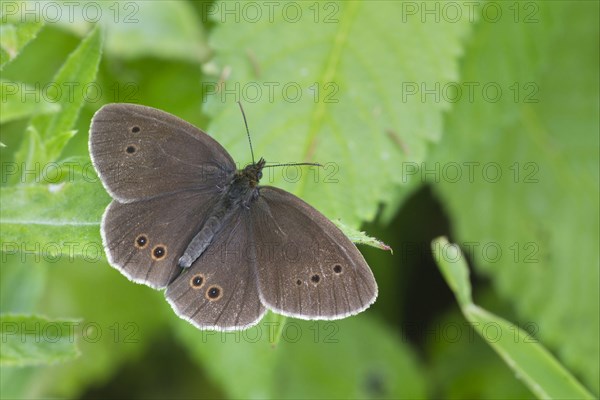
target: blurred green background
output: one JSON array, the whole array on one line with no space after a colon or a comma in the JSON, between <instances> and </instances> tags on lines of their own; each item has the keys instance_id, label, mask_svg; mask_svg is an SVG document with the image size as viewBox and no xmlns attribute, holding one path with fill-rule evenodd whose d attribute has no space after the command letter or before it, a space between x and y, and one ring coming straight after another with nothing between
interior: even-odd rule
<instances>
[{"instance_id":1,"label":"blurred green background","mask_svg":"<svg viewBox=\"0 0 600 400\"><path fill-rule=\"evenodd\" d=\"M453 295L433 261L429 242L438 235L447 235L468 255L475 302L531 333L531 340L541 343L596 397L599 393L599 138L599 2L586 1L448 2L375 1L225 2L197 1L1 2L1 154L2 158L0 309L2 316L0 367L0 398L530 398L534 395L462 317ZM199 126L216 138L241 165L251 161L237 100L243 101L256 154L274 162L317 161L331 166L317 177L313 170L275 171L267 182L297 194L331 218L383 240L394 249L394 254L359 245L380 285L377 303L356 317L330 322L285 320L269 314L256 328L236 333L201 332L174 315L160 292L130 282L107 264L99 234L99 219L110 200L89 164L87 134L93 113L108 102L132 102L160 108ZM35 336L39 355L14 346L16 326Z\"/></svg>"}]
</instances>

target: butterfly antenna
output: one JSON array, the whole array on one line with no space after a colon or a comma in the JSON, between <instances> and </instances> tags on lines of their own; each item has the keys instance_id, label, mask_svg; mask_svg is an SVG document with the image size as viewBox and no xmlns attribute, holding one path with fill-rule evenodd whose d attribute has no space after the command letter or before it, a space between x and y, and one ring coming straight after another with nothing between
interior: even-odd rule
<instances>
[{"instance_id":1,"label":"butterfly antenna","mask_svg":"<svg viewBox=\"0 0 600 400\"><path fill-rule=\"evenodd\" d=\"M240 108L243 118L247 133L250 148L252 157L252 163L255 164L255 162L252 143L246 117L242 105L240 101L237 101ZM307 162L303 163L288 163L284 164L266 165L264 167L273 167L294 166L314 166L323 167L323 165L318 163L310 163Z\"/></svg>"},{"instance_id":2,"label":"butterfly antenna","mask_svg":"<svg viewBox=\"0 0 600 400\"><path fill-rule=\"evenodd\" d=\"M242 114L246 129L249 143L250 148L252 157L252 163L255 164L255 162L252 144L248 126L246 118L242 105L240 101L237 102L240 108Z\"/></svg>"},{"instance_id":3,"label":"butterfly antenna","mask_svg":"<svg viewBox=\"0 0 600 400\"><path fill-rule=\"evenodd\" d=\"M269 165L265 165L264 168L272 167L276 167L295 166L313 166L324 167L322 164L316 163L302 162L304 163L291 163L279 164Z\"/></svg>"}]
</instances>

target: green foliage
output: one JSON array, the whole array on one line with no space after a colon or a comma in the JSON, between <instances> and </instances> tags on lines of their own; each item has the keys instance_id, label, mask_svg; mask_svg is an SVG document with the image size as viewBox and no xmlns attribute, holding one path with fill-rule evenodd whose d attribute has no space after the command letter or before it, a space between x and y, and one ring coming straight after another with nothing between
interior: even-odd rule
<instances>
[{"instance_id":1,"label":"green foliage","mask_svg":"<svg viewBox=\"0 0 600 400\"><path fill-rule=\"evenodd\" d=\"M376 248L393 252L393 250L387 245L381 241L373 237L368 236L365 232L356 230L347 226L340 221L336 220L332 222L334 222L338 228L344 232L346 236L355 243L360 244L368 245Z\"/></svg>"},{"instance_id":2,"label":"green foliage","mask_svg":"<svg viewBox=\"0 0 600 400\"><path fill-rule=\"evenodd\" d=\"M2 240L6 243L15 243L14 248L6 244L2 250L6 253L18 252L17 243L37 243L39 248L38 253L43 253L51 257L56 257L62 255L75 256L84 258L95 257L102 253L101 239L98 234L102 212L102 206L108 204L110 198L99 183L93 184L80 177L76 180L32 185L16 185L3 188L0 203L2 210ZM60 163L47 164L46 172L68 180L68 176L59 175L63 171L71 171L74 177L81 173L75 168L80 163L67 161ZM92 173L93 180L97 180L96 176ZM36 226L41 229L31 229Z\"/></svg>"},{"instance_id":3,"label":"green foliage","mask_svg":"<svg viewBox=\"0 0 600 400\"><path fill-rule=\"evenodd\" d=\"M3 16L0 27L2 181L0 185L1 233L0 306L3 340L0 356L0 398L82 397L387 398L457 397L464 398L581 397L599 393L598 158L598 3L588 2L492 2L484 15L485 3L425 2L441 17L423 13L424 2L294 2L290 5L234 2L122 2L97 2L102 17L95 24L75 6L72 20L66 11L55 20ZM406 310L421 307L402 292L416 283L397 278L423 273L404 271L404 247L367 258L381 287L377 304L358 316L339 321L301 321L270 314L255 328L239 333L201 332L175 316L160 292L130 282L106 264L99 233L100 216L110 200L90 165L86 134L92 114L105 102L134 102L164 109L189 121L217 138L241 166L251 160L243 124L235 99L243 101L256 155L270 162L320 162L325 168L271 168L263 181L299 195L335 221L356 242L386 249L375 231L360 232L360 223L392 219L417 190L429 185L448 214L453 238L472 261L474 285L469 285L467 269L439 265L470 323L495 323L507 335L497 342L465 335L457 342L405 336ZM35 342L8 331L19 321L28 324L71 324L74 334ZM459 322L456 309L444 308L424 317L427 331L444 332L431 321ZM458 163L463 177L456 182L440 172ZM502 177L495 181L481 171L488 164L501 169ZM481 249L490 242L503 250L495 259ZM502 88L499 100L482 88ZM478 163L472 180L464 163ZM501 7L502 17L492 22L494 7ZM484 311L483 306L507 316L506 320ZM537 326L533 339L522 327ZM388 227L394 237L404 222ZM452 20L451 7L459 7L460 17ZM507 321L528 321L518 328ZM96 91L81 91L86 84Z\"/></svg>"},{"instance_id":4,"label":"green foliage","mask_svg":"<svg viewBox=\"0 0 600 400\"><path fill-rule=\"evenodd\" d=\"M448 116L447 133L428 165L458 163L477 162L473 182L465 176L457 182L443 180L434 186L451 215L455 216L454 227L458 244L471 243L469 253L477 270L491 277L500 294L513 303L521 320L532 321L539 325L539 338L549 346L555 346L560 357L575 369L596 392L600 389L598 360L600 356L598 344L600 309L599 294L598 221L598 74L597 43L588 39L597 33L596 5L578 3L564 6L560 3L540 4L539 23L524 26L522 30L514 30L513 24L481 24L477 36L486 39L474 40L464 61L462 81L467 82L498 82L508 93L499 101L460 102ZM490 244L502 250L502 255L486 254L483 247ZM566 16L577 24L567 26L559 24ZM508 49L500 54L498 48ZM487 176L485 166L491 167Z\"/></svg>"},{"instance_id":5,"label":"green foliage","mask_svg":"<svg viewBox=\"0 0 600 400\"><path fill-rule=\"evenodd\" d=\"M100 30L96 27L81 43L79 47L71 54L53 80L48 95L60 108L60 112L52 114L38 114L33 117L27 128L26 135L21 147L16 153L14 159L15 163L24 163L24 168L30 169L36 165L46 165L50 162L56 161L66 144L76 132L71 129L74 124L84 100L85 90L73 90L73 96L63 94L64 87L87 85L94 82L101 55L102 42Z\"/></svg>"},{"instance_id":6,"label":"green foliage","mask_svg":"<svg viewBox=\"0 0 600 400\"><path fill-rule=\"evenodd\" d=\"M458 246L450 244L446 238L439 238L432 243L432 250L442 273L455 294L465 318L471 323L477 333L484 338L515 372L517 377L523 380L534 394L539 398L583 398L590 399L594 397L531 335L507 321L481 308L473 303L468 269L465 259Z\"/></svg>"},{"instance_id":7,"label":"green foliage","mask_svg":"<svg viewBox=\"0 0 600 400\"><path fill-rule=\"evenodd\" d=\"M17 5L13 3L3 8L3 14L0 23L0 71L6 63L16 58L22 49L28 42L36 37L38 32L44 25L43 21L29 18L25 18L21 20L11 13L4 13Z\"/></svg>"},{"instance_id":8,"label":"green foliage","mask_svg":"<svg viewBox=\"0 0 600 400\"><path fill-rule=\"evenodd\" d=\"M61 108L55 103L49 101L43 97L39 88L32 87L20 82L8 82L0 79L1 91L8 100L9 93L11 97L19 92L19 88L28 93L36 93L32 96L22 96L16 101L9 101L3 102L2 114L0 116L0 123L4 123L28 117L36 114L57 113ZM42 101L35 101L39 99Z\"/></svg>"}]
</instances>

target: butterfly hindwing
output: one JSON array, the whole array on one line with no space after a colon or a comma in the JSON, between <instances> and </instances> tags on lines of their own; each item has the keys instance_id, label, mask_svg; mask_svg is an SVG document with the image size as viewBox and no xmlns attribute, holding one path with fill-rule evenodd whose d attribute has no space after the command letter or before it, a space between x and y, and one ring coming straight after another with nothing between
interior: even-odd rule
<instances>
[{"instance_id":1,"label":"butterfly hindwing","mask_svg":"<svg viewBox=\"0 0 600 400\"><path fill-rule=\"evenodd\" d=\"M338 319L361 312L374 302L377 295L377 286L372 273L363 257L356 247L333 223L312 207L294 195L273 187L260 187L260 195L250 209L254 239L257 251L258 288L264 306L278 313L304 319Z\"/></svg>"},{"instance_id":2,"label":"butterfly hindwing","mask_svg":"<svg viewBox=\"0 0 600 400\"><path fill-rule=\"evenodd\" d=\"M240 209L230 218L225 223L216 235L207 250L167 288L166 297L177 314L201 329L231 330L247 328L258 323L267 310L261 303L258 291L256 273L256 259L248 231L249 225L247 210Z\"/></svg>"}]
</instances>

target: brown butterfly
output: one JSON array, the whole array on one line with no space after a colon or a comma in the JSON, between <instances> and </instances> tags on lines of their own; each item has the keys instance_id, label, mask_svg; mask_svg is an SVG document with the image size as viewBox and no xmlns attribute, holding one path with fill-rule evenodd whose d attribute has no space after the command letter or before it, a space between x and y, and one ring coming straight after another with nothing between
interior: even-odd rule
<instances>
[{"instance_id":1,"label":"brown butterfly","mask_svg":"<svg viewBox=\"0 0 600 400\"><path fill-rule=\"evenodd\" d=\"M237 171L233 159L220 144L198 128L166 112L140 105L118 103L105 105L93 117L90 130L89 149L93 163L106 189L114 199L104 213L101 226L102 239L110 264L131 280L158 289L166 288L166 298L176 313L201 329L231 330L248 328L258 323L268 309L284 315L304 319L339 319L361 312L376 300L377 288L372 272L355 245L330 221L315 209L294 195L275 187L258 185L266 162L263 158Z\"/></svg>"}]
</instances>

